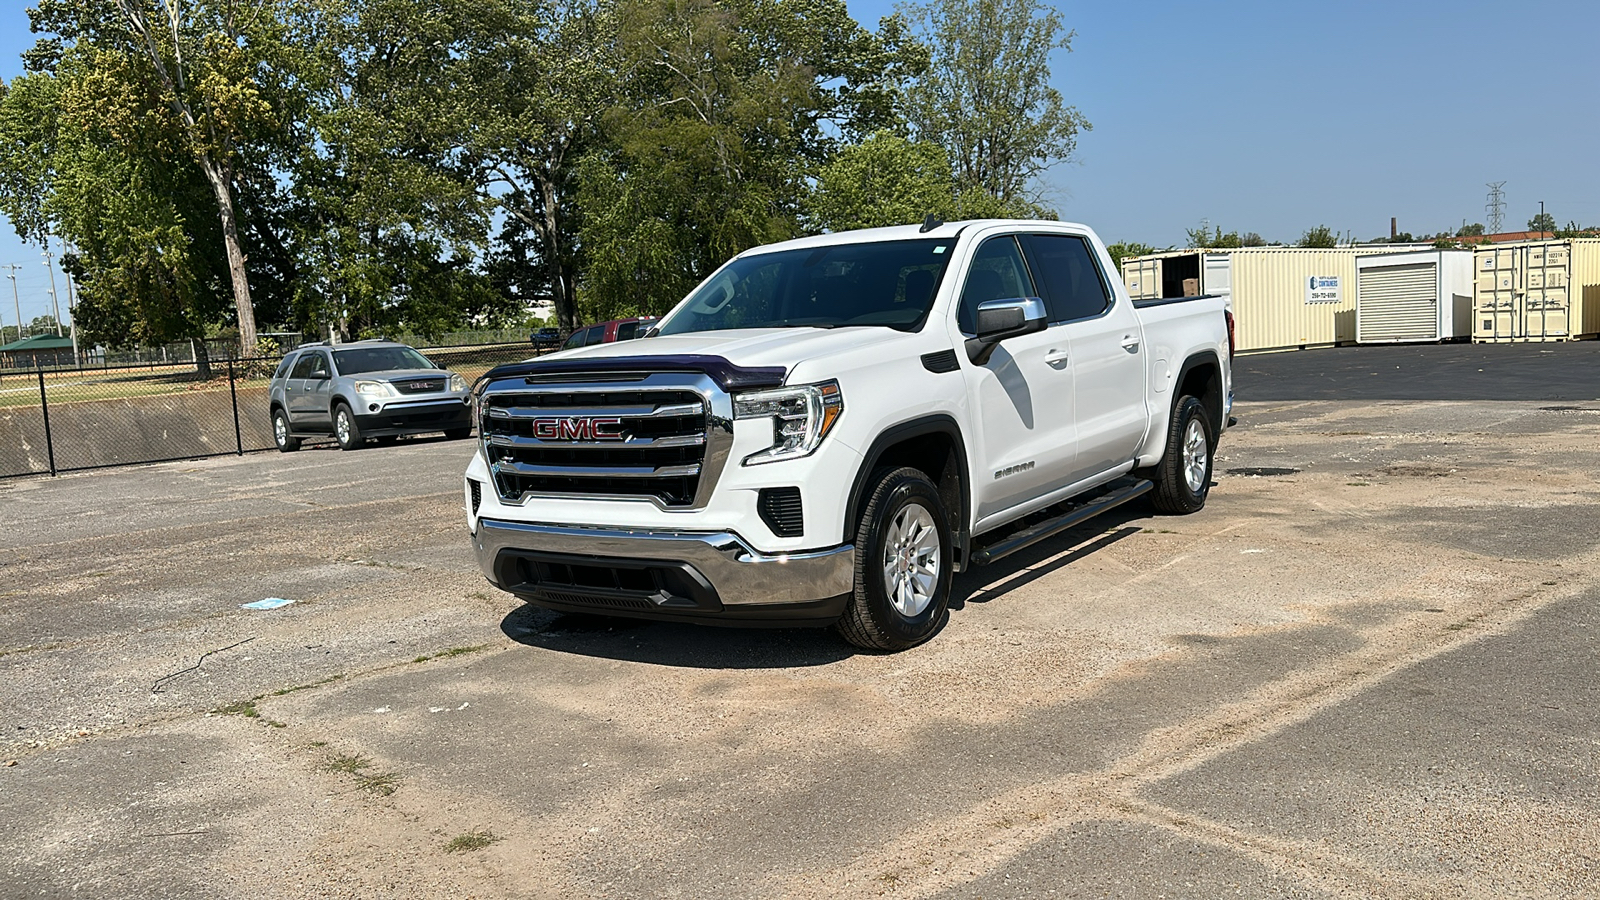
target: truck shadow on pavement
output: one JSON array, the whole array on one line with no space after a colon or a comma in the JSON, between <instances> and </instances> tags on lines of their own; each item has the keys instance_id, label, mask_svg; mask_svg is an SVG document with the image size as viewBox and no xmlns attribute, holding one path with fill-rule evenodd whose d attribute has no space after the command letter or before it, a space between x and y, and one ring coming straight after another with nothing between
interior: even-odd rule
<instances>
[{"instance_id":1,"label":"truck shadow on pavement","mask_svg":"<svg viewBox=\"0 0 1600 900\"><path fill-rule=\"evenodd\" d=\"M527 646L565 653L676 667L718 669L788 668L827 665L863 652L847 644L829 628L734 628L555 612L529 604L514 609L503 618L500 629L511 640ZM1141 531L1129 522L1151 516L1149 505L1135 502L1019 552L995 564L957 575L952 586L951 611L956 614L969 603L986 603Z\"/></svg>"}]
</instances>

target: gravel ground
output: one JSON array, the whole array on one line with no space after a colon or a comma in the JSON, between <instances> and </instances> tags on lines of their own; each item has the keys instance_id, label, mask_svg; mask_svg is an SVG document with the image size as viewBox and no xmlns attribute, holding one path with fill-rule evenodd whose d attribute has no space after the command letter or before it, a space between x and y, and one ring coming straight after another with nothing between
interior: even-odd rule
<instances>
[{"instance_id":1,"label":"gravel ground","mask_svg":"<svg viewBox=\"0 0 1600 900\"><path fill-rule=\"evenodd\" d=\"M1567 897L1600 895L1600 699L1597 695L1600 413L1539 402L1377 401L1245 402L1221 449L1209 507L1192 517L1158 517L1136 505L959 580L950 626L929 645L898 655L857 654L826 631L729 630L566 617L525 607L484 583L469 555L457 485L469 446L429 440L347 454L325 448L0 483L0 897L1210 897L1218 896ZM239 608L267 596L296 601L271 612Z\"/></svg>"}]
</instances>

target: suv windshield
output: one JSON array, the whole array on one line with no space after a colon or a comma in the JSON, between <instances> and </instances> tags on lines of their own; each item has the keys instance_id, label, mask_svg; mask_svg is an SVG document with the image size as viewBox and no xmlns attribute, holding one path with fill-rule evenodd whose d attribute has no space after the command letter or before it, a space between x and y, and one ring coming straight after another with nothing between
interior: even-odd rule
<instances>
[{"instance_id":1,"label":"suv windshield","mask_svg":"<svg viewBox=\"0 0 1600 900\"><path fill-rule=\"evenodd\" d=\"M947 238L848 244L759 254L733 261L693 294L660 327L660 334L745 328L878 326L910 331L919 326L929 310L955 241Z\"/></svg>"},{"instance_id":2,"label":"suv windshield","mask_svg":"<svg viewBox=\"0 0 1600 900\"><path fill-rule=\"evenodd\" d=\"M418 352L408 347L389 346L365 348L336 350L334 354L336 366L341 375L349 375L379 371L411 369L433 369L438 368Z\"/></svg>"}]
</instances>

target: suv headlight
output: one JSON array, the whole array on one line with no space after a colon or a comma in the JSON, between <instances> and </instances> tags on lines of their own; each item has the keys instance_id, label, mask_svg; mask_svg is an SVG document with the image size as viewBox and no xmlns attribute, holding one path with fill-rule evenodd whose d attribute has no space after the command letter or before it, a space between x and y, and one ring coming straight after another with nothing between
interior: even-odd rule
<instances>
[{"instance_id":1,"label":"suv headlight","mask_svg":"<svg viewBox=\"0 0 1600 900\"><path fill-rule=\"evenodd\" d=\"M390 382L378 381L355 381L354 388L357 393L365 397L383 398L398 397L399 393Z\"/></svg>"},{"instance_id":2,"label":"suv headlight","mask_svg":"<svg viewBox=\"0 0 1600 900\"><path fill-rule=\"evenodd\" d=\"M804 457L814 452L841 414L843 406L841 390L835 380L821 383L738 394L733 397L734 419L770 418L773 422L773 444L768 448L748 456L743 461L743 465L754 465Z\"/></svg>"},{"instance_id":3,"label":"suv headlight","mask_svg":"<svg viewBox=\"0 0 1600 900\"><path fill-rule=\"evenodd\" d=\"M465 392L467 389L467 384L462 376L453 372L449 377L448 386L449 392Z\"/></svg>"}]
</instances>

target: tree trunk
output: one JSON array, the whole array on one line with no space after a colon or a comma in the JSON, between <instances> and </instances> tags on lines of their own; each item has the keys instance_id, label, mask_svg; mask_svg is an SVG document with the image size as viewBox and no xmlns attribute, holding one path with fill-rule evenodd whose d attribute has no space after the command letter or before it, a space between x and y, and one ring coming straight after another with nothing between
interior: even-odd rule
<instances>
[{"instance_id":1,"label":"tree trunk","mask_svg":"<svg viewBox=\"0 0 1600 900\"><path fill-rule=\"evenodd\" d=\"M558 188L553 178L536 176L541 197L542 221L536 225L545 246L555 311L559 327L564 331L572 331L578 325L572 280L561 243Z\"/></svg>"},{"instance_id":2,"label":"tree trunk","mask_svg":"<svg viewBox=\"0 0 1600 900\"><path fill-rule=\"evenodd\" d=\"M257 339L255 318L245 265L245 257L240 246L229 175L213 162L208 154L201 153L201 166L212 186L217 200L237 313L241 359L255 356Z\"/></svg>"},{"instance_id":3,"label":"tree trunk","mask_svg":"<svg viewBox=\"0 0 1600 900\"><path fill-rule=\"evenodd\" d=\"M197 376L202 380L209 380L212 376L209 354L209 350L204 337L192 339L192 344L194 351Z\"/></svg>"}]
</instances>

